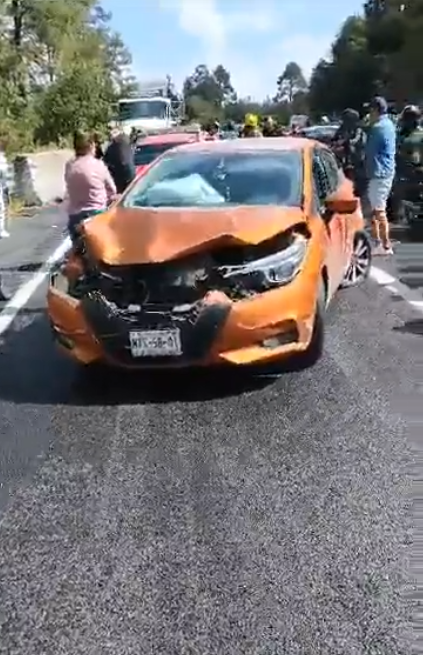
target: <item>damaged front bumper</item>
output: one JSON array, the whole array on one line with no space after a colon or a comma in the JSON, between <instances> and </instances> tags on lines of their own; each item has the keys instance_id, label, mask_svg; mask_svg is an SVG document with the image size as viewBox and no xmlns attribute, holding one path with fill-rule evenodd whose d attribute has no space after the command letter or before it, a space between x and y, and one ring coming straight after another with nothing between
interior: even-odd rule
<instances>
[{"instance_id":1,"label":"damaged front bumper","mask_svg":"<svg viewBox=\"0 0 423 655\"><path fill-rule=\"evenodd\" d=\"M314 321L318 275L302 272L290 284L241 300L233 301L223 292L211 291L200 301L191 304L175 306L148 304L141 309L136 307L121 309L116 304L108 302L102 294L93 292L78 300L51 284L48 294L48 311L57 343L79 361L85 363L104 360L115 366L139 368L187 367L226 364L237 365L266 364L305 350L310 343Z\"/></svg>"}]
</instances>

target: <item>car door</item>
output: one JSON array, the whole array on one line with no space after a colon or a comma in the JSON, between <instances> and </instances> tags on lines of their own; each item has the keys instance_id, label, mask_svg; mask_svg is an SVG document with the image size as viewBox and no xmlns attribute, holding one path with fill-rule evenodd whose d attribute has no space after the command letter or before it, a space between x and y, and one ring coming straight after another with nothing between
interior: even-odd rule
<instances>
[{"instance_id":1,"label":"car door","mask_svg":"<svg viewBox=\"0 0 423 655\"><path fill-rule=\"evenodd\" d=\"M348 262L348 231L347 216L340 214L330 214L326 211L325 202L334 193L339 192L346 181L342 172L338 165L336 158L331 151L323 146L316 146L313 152L313 179L315 199L318 211L326 225L329 240L327 258L326 262L331 280L331 288L336 289L341 282Z\"/></svg>"},{"instance_id":2,"label":"car door","mask_svg":"<svg viewBox=\"0 0 423 655\"><path fill-rule=\"evenodd\" d=\"M335 192L340 195L343 199L351 199L355 198L354 183L346 177L335 155L327 148L322 150L323 158L331 170L334 177L336 171L338 182ZM344 266L347 266L351 258L355 228L354 214L339 214L337 217L342 236L342 244L343 248L342 253ZM358 212L361 213L361 204Z\"/></svg>"}]
</instances>

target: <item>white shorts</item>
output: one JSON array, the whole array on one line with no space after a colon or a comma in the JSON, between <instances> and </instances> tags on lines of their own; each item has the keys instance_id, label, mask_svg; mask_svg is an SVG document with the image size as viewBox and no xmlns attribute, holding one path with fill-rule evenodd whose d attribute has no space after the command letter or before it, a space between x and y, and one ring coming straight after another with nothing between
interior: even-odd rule
<instances>
[{"instance_id":1,"label":"white shorts","mask_svg":"<svg viewBox=\"0 0 423 655\"><path fill-rule=\"evenodd\" d=\"M387 203L393 184L394 176L387 178L374 178L369 181L367 191L368 200L372 211L379 211L383 212L386 211Z\"/></svg>"}]
</instances>

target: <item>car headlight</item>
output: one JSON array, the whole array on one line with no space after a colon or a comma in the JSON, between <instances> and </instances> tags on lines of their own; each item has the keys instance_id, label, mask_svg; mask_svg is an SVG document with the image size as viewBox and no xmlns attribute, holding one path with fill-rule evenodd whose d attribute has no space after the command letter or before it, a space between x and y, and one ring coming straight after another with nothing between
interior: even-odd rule
<instances>
[{"instance_id":1,"label":"car headlight","mask_svg":"<svg viewBox=\"0 0 423 655\"><path fill-rule=\"evenodd\" d=\"M224 267L220 269L220 273L225 280L243 283L251 289L261 291L283 285L291 282L300 270L307 250L307 241L304 237L300 236L292 244L285 249L277 253L255 260L244 265Z\"/></svg>"}]
</instances>

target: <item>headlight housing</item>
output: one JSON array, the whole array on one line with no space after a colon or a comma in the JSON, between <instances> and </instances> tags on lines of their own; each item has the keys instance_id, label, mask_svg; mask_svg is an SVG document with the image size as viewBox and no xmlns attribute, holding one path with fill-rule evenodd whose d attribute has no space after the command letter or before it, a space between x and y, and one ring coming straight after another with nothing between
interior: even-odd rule
<instances>
[{"instance_id":1,"label":"headlight housing","mask_svg":"<svg viewBox=\"0 0 423 655\"><path fill-rule=\"evenodd\" d=\"M249 290L262 291L267 290L290 283L294 279L301 269L307 250L307 241L302 235L298 235L294 242L285 249L279 252L256 260L243 265L223 267L218 270L223 279L248 286Z\"/></svg>"}]
</instances>

